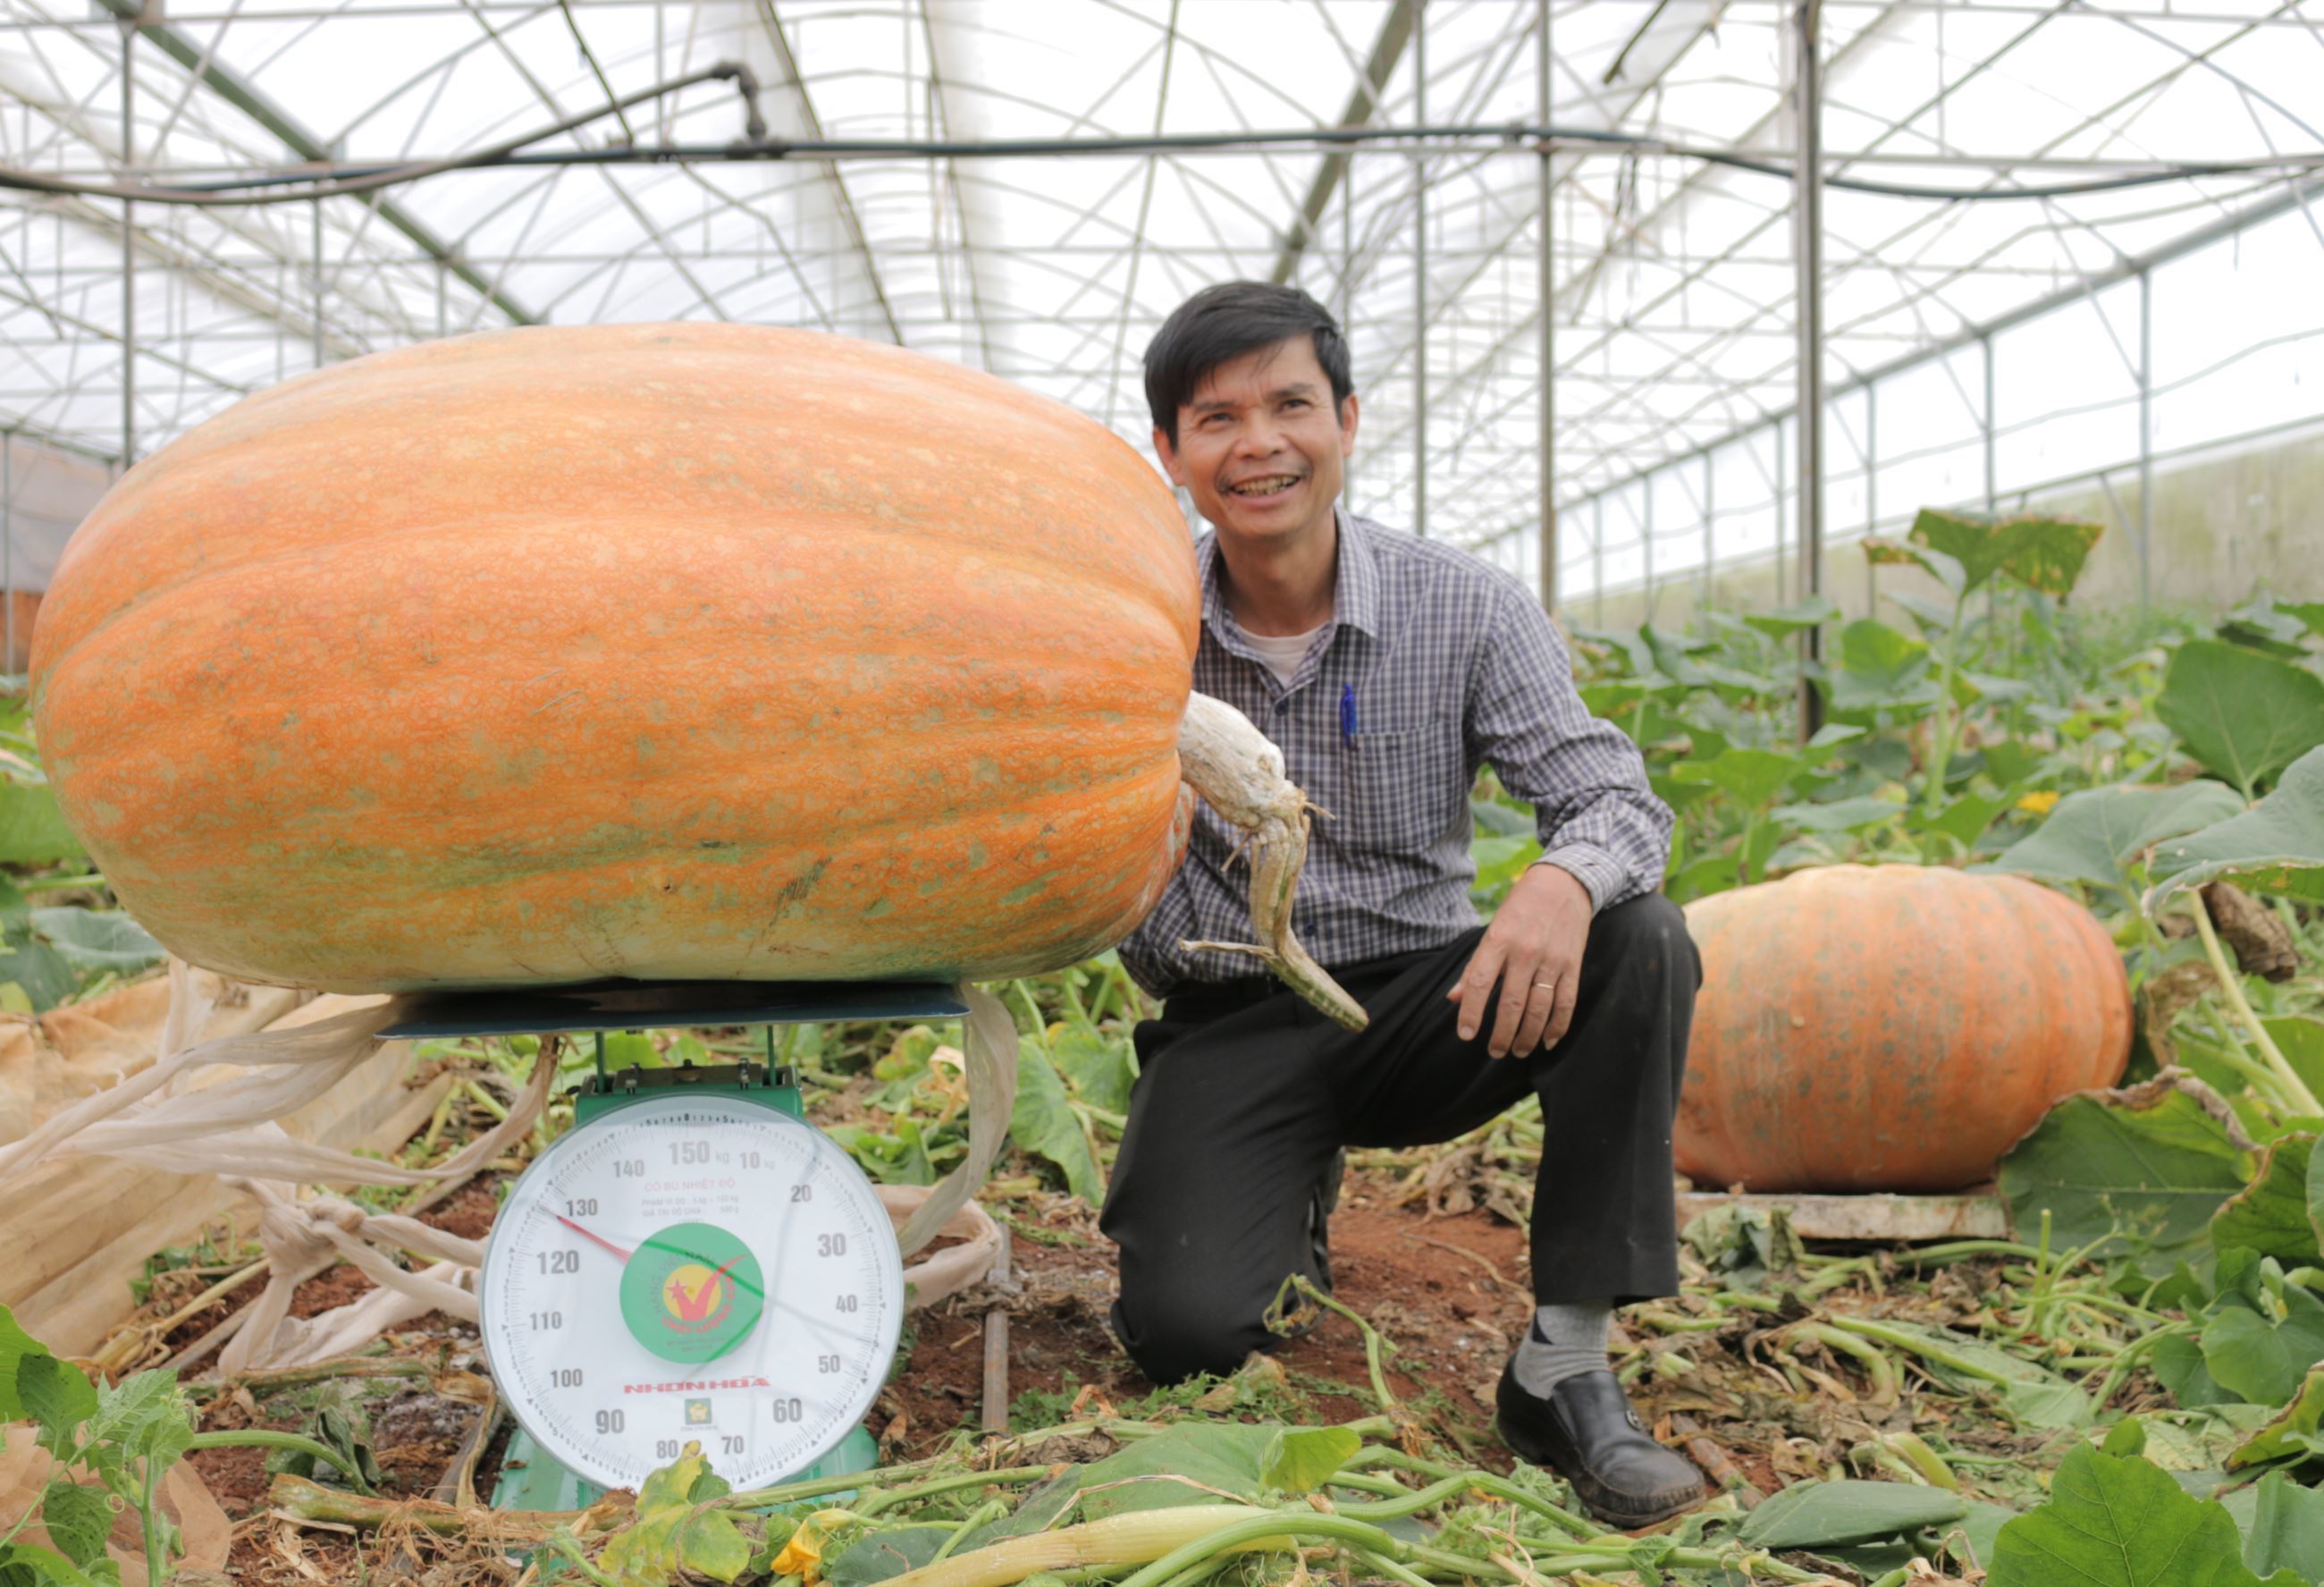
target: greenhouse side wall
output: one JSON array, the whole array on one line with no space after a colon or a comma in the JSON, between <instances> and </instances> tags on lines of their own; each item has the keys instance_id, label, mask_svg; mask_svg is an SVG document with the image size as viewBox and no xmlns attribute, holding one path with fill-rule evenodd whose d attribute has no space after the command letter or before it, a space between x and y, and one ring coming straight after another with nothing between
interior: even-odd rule
<instances>
[{"instance_id":1,"label":"greenhouse side wall","mask_svg":"<svg viewBox=\"0 0 2324 1587\"><path fill-rule=\"evenodd\" d=\"M2264 593L2324 597L2324 433L2273 447L2213 456L2157 474L2148 580L2153 605L2216 613ZM2034 499L2024 506L2099 521L2107 529L2077 587L2076 604L2097 608L2130 608L2139 602L2138 496L2135 477L2121 477L2110 491L2100 485ZM1650 591L1639 586L1608 590L1600 601L1584 594L1562 614L1570 626L1622 628L1651 620L1667 627L1687 623L1704 601L1706 582L1700 567L1672 571ZM1796 597L1797 570L1790 556L1718 566L1708 582L1710 600L1722 610L1769 610ZM1851 537L1827 547L1825 590L1849 618L1871 614L1875 571L1865 563L1859 537ZM1941 592L1917 570L1889 566L1877 570L1877 588L1937 597ZM1877 614L1891 622L1899 615L1894 607Z\"/></svg>"}]
</instances>

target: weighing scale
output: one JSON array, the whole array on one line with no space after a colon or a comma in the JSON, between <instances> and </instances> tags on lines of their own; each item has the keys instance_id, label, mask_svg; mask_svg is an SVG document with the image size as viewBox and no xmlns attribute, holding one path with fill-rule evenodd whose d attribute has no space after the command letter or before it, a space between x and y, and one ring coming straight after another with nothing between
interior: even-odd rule
<instances>
[{"instance_id":1,"label":"weighing scale","mask_svg":"<svg viewBox=\"0 0 2324 1587\"><path fill-rule=\"evenodd\" d=\"M578 1509L611 1488L633 1489L693 1442L736 1490L869 1470L877 1445L860 1424L887 1379L903 1318L906 1289L891 1223L870 1182L841 1147L806 1121L794 1073L775 1060L775 1026L844 1020L958 1019L967 1011L953 987L937 983L614 982L581 987L433 993L382 1035L413 1040L523 1034L592 1036L598 1063L576 1095L574 1126L542 1152L509 1191L490 1233L478 1288L484 1352L499 1392L517 1424L492 1501L500 1509ZM765 1063L608 1072L603 1053L605 1031L733 1026L766 1028Z\"/></svg>"}]
</instances>

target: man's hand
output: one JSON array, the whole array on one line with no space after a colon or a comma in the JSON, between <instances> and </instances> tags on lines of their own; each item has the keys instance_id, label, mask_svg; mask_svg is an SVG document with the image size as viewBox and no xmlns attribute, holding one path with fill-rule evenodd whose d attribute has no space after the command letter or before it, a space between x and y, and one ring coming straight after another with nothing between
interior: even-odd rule
<instances>
[{"instance_id":1,"label":"man's hand","mask_svg":"<svg viewBox=\"0 0 2324 1587\"><path fill-rule=\"evenodd\" d=\"M1527 1056L1537 1047L1552 1047L1566 1032L1574 1010L1580 970L1593 911L1591 895L1577 878L1554 864L1533 864L1519 877L1486 930L1462 976L1447 995L1459 1008L1459 1035L1463 1041L1473 1038L1489 1012L1494 1016L1489 1050L1492 1057ZM1490 994L1497 980L1503 989L1497 1004Z\"/></svg>"}]
</instances>

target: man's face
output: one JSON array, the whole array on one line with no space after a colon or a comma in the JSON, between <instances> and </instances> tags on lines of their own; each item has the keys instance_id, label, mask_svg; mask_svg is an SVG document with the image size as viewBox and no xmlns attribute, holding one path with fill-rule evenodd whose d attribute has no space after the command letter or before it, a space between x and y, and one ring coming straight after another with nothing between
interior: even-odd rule
<instances>
[{"instance_id":1,"label":"man's face","mask_svg":"<svg viewBox=\"0 0 2324 1587\"><path fill-rule=\"evenodd\" d=\"M1334 415L1330 382L1315 355L1311 337L1298 335L1238 357L1213 371L1178 412L1178 437L1175 447L1160 427L1153 432L1157 452L1174 483L1189 489L1199 512L1225 537L1252 544L1286 541L1326 525L1343 481L1342 464L1355 442L1358 404L1351 394Z\"/></svg>"}]
</instances>

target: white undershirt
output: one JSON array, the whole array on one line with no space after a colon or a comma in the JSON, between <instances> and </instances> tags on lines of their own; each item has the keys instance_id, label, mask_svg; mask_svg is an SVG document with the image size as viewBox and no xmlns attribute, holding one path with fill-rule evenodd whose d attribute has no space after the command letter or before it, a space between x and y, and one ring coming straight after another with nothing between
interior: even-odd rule
<instances>
[{"instance_id":1,"label":"white undershirt","mask_svg":"<svg viewBox=\"0 0 2324 1587\"><path fill-rule=\"evenodd\" d=\"M1284 636L1268 636L1245 632L1244 639L1286 687L1291 684L1314 641L1328 624L1323 624L1304 633Z\"/></svg>"}]
</instances>

